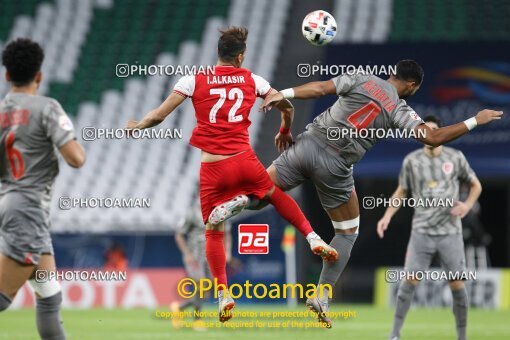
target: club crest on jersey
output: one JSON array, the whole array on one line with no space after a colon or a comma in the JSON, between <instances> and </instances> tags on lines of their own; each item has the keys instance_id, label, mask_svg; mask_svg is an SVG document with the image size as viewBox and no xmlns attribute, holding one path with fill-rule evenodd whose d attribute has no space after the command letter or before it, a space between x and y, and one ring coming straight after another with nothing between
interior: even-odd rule
<instances>
[{"instance_id":1,"label":"club crest on jersey","mask_svg":"<svg viewBox=\"0 0 510 340\"><path fill-rule=\"evenodd\" d=\"M63 115L62 114L59 118L59 124L62 129L68 131L72 131L74 127L72 122L67 116Z\"/></svg>"},{"instance_id":2,"label":"club crest on jersey","mask_svg":"<svg viewBox=\"0 0 510 340\"><path fill-rule=\"evenodd\" d=\"M451 174L453 171L454 167L452 162L444 162L442 166L442 171L447 175Z\"/></svg>"},{"instance_id":3,"label":"club crest on jersey","mask_svg":"<svg viewBox=\"0 0 510 340\"><path fill-rule=\"evenodd\" d=\"M410 112L410 117L414 120L419 120L421 119L417 113L413 111Z\"/></svg>"},{"instance_id":4,"label":"club crest on jersey","mask_svg":"<svg viewBox=\"0 0 510 340\"><path fill-rule=\"evenodd\" d=\"M434 180L429 180L427 184L428 188L433 189L437 187L438 186L438 182Z\"/></svg>"}]
</instances>

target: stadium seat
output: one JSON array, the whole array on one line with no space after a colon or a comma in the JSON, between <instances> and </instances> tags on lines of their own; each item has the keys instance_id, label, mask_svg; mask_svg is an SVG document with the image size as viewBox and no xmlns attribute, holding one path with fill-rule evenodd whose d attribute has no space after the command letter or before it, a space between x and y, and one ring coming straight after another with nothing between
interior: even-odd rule
<instances>
[{"instance_id":1,"label":"stadium seat","mask_svg":"<svg viewBox=\"0 0 510 340\"><path fill-rule=\"evenodd\" d=\"M248 0L216 0L207 2L195 0L150 1L130 1L129 6L109 0L57 0L41 2L33 1L32 6L9 6L7 12L15 15L9 24L1 15L0 27L13 27L5 40L26 35L42 44L48 57L43 69L45 79L39 93L57 98L72 117L79 137L84 127L122 128L128 119L140 119L166 97L179 77L162 75L146 77L142 76L116 77L115 64L211 65L215 63L218 28L230 25L245 25L249 28L248 53L244 66L270 81L274 72L290 0L276 1L263 0L256 3ZM87 162L80 171L63 166L55 188L55 200L67 196L75 198L96 197L138 197L151 199L151 208L123 210L100 208L77 208L70 210L59 210L57 201L53 206L53 230L59 232L86 231L99 232L131 230L155 231L172 229L196 199L200 161L200 152L186 144L196 123L191 102L187 101L174 113L172 118L162 124L161 128L182 129L183 140L109 140L83 141L87 154ZM256 142L263 115L255 108L251 116L252 144ZM1 82L0 95L7 91L6 84ZM273 32L270 37L263 33L268 29Z\"/></svg>"}]
</instances>

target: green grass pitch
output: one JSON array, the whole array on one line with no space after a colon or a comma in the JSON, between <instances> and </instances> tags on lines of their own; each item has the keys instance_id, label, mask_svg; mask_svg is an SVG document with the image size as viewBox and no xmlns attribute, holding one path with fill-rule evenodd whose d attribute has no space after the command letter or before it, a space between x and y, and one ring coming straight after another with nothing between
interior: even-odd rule
<instances>
[{"instance_id":1,"label":"green grass pitch","mask_svg":"<svg viewBox=\"0 0 510 340\"><path fill-rule=\"evenodd\" d=\"M88 310L64 310L62 314L68 339L177 339L181 340L226 339L260 340L269 339L281 340L308 339L334 340L343 339L387 339L391 327L393 310L375 307L367 305L334 305L331 311L354 311L358 315L349 319L334 319L332 329L276 328L251 328L233 329L229 328L209 329L205 333L183 328L177 330L173 329L170 319L157 318L154 310L139 309L131 310L106 310L102 309ZM455 339L454 317L450 310L446 309L411 309L402 333L402 339ZM510 311L494 311L471 309L469 313L468 328L468 338L473 339L510 339ZM35 312L32 308L21 310L9 310L0 314L0 339L38 339L35 324ZM283 305L246 304L235 307L237 312L307 311L302 307L290 309ZM263 322L301 321L307 323L313 319L267 319L260 319ZM254 318L239 317L228 322L251 322ZM215 305L207 305L205 312L214 312ZM217 319L207 318L204 321L215 322ZM168 311L165 307L158 311Z\"/></svg>"}]
</instances>

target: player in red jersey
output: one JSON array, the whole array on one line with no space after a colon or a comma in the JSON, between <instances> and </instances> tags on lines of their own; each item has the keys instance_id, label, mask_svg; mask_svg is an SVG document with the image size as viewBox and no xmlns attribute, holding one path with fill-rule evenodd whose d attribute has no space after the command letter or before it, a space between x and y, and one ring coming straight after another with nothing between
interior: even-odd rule
<instances>
[{"instance_id":1,"label":"player in red jersey","mask_svg":"<svg viewBox=\"0 0 510 340\"><path fill-rule=\"evenodd\" d=\"M160 106L146 115L140 122L129 121L126 129L143 129L153 127L160 123L187 98L191 98L198 123L190 140L190 144L202 150L200 177L200 197L203 221L206 225L206 256L212 275L220 284L218 289L220 318L222 323L232 317L228 311L235 306L233 299L223 292L227 286L225 251L223 244L224 227L223 222L228 217L220 213L227 211L236 213L248 204L248 195L259 199L265 198L276 208L280 215L292 224L306 237L314 253L321 256L325 261L337 261L338 253L318 236L294 200L273 184L265 169L256 156L250 145L248 129L251 123L248 117L257 97L265 98L269 94L276 93L266 80L241 67L245 57L248 30L243 27L232 27L222 31L218 43L218 61L213 72L182 77L175 86L174 90ZM282 150L291 144L293 138L289 132L294 113L293 107L288 100L282 100L276 106L283 116L280 131L275 138L275 145ZM224 210L226 202L235 205Z\"/></svg>"}]
</instances>

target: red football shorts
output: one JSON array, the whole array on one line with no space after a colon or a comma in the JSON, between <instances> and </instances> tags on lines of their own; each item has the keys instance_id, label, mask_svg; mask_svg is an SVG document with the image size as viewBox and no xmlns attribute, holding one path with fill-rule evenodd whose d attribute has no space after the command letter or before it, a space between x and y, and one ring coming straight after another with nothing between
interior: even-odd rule
<instances>
[{"instance_id":1,"label":"red football shorts","mask_svg":"<svg viewBox=\"0 0 510 340\"><path fill-rule=\"evenodd\" d=\"M216 162L202 162L200 170L200 198L202 214L204 223L206 223L212 210L220 204L231 199L240 194L251 195L258 199L263 198L274 185L271 180L265 169L258 159L253 150L249 150L235 156Z\"/></svg>"}]
</instances>

